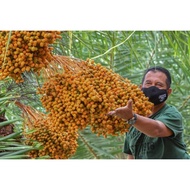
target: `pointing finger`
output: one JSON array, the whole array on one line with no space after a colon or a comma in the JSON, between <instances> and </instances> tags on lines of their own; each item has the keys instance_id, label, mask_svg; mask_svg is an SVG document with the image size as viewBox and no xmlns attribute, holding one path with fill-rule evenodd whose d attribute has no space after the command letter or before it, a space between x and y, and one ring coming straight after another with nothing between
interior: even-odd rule
<instances>
[{"instance_id":1,"label":"pointing finger","mask_svg":"<svg viewBox=\"0 0 190 190\"><path fill-rule=\"evenodd\" d=\"M108 116L113 116L117 113L114 111L110 111L108 114Z\"/></svg>"}]
</instances>

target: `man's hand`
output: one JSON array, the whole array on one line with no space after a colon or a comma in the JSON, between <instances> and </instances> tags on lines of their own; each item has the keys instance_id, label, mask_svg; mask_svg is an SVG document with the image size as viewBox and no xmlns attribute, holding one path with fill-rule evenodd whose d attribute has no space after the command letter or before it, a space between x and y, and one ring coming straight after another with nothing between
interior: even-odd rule
<instances>
[{"instance_id":1,"label":"man's hand","mask_svg":"<svg viewBox=\"0 0 190 190\"><path fill-rule=\"evenodd\" d=\"M126 106L117 108L118 109L109 112L108 115L109 116L116 116L121 118L127 121L128 120L132 118L133 117L132 104L132 100L129 100Z\"/></svg>"}]
</instances>

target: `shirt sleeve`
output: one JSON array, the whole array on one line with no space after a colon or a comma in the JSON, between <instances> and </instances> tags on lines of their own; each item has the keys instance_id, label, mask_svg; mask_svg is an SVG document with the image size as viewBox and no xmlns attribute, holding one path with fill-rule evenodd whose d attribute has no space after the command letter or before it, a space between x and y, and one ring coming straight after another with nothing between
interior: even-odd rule
<instances>
[{"instance_id":1,"label":"shirt sleeve","mask_svg":"<svg viewBox=\"0 0 190 190\"><path fill-rule=\"evenodd\" d=\"M158 120L164 123L169 129L173 131L174 135L171 137L176 137L178 134L183 132L182 118L181 114L176 110L178 109L173 108L171 111L171 109L167 111L159 117L155 119Z\"/></svg>"}]
</instances>

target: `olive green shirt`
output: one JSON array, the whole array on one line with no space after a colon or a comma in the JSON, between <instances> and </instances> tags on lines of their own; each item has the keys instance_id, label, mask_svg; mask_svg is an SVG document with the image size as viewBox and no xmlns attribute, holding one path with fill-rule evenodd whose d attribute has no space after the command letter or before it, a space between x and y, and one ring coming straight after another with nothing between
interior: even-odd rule
<instances>
[{"instance_id":1,"label":"olive green shirt","mask_svg":"<svg viewBox=\"0 0 190 190\"><path fill-rule=\"evenodd\" d=\"M187 152L186 150L186 146L183 139L183 132L182 117L178 110L173 106L166 104L163 108L149 118L163 122L167 127L173 131L173 135L169 137L157 137L155 138L147 136L139 131L134 127L131 127L127 133L126 134L125 142L124 147L124 151L126 154L130 154L134 156L135 159L190 159L190 157Z\"/></svg>"}]
</instances>

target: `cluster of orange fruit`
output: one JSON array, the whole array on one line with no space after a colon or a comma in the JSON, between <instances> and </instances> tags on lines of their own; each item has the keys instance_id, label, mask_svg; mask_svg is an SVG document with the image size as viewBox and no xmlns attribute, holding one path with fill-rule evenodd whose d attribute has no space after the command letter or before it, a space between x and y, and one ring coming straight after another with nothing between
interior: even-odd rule
<instances>
[{"instance_id":1,"label":"cluster of orange fruit","mask_svg":"<svg viewBox=\"0 0 190 190\"><path fill-rule=\"evenodd\" d=\"M47 65L52 59L52 47L49 46L56 41L56 39L61 38L61 31L0 31L0 81L8 76L14 79L18 83L23 82L22 73L30 71L33 71L37 73L43 68L47 66Z\"/></svg>"},{"instance_id":2,"label":"cluster of orange fruit","mask_svg":"<svg viewBox=\"0 0 190 190\"><path fill-rule=\"evenodd\" d=\"M62 124L61 128L56 128L57 124L56 118L38 111L33 108L29 106L27 106L16 100L15 104L22 110L24 121L24 129L23 134L26 139L25 142L28 145L35 145L35 143L41 143L42 147L40 149L36 149L29 152L28 155L32 158L37 158L41 157L48 156L52 159L67 159L73 155L75 153L78 146L77 140L78 138L78 131L77 127L72 126L72 128Z\"/></svg>"},{"instance_id":3,"label":"cluster of orange fruit","mask_svg":"<svg viewBox=\"0 0 190 190\"><path fill-rule=\"evenodd\" d=\"M108 117L108 112L122 106L126 105L129 99L133 99L133 108L136 113L146 116L151 113L152 104L139 88L137 85L131 83L130 80L124 78L103 66L95 63L91 60L77 60L62 56L54 56L54 61L47 68L43 68L46 78L42 87L38 89L38 92L41 97L42 106L46 109L47 114L43 115L39 113L35 115L29 108L25 109L27 112L33 119L32 123L27 122L29 129L35 131L31 133L25 133L25 137L28 139L27 143L30 145L36 141L42 143L44 149L38 150L34 150L29 153L32 159L42 156L49 155L51 159L67 159L76 153L78 145L77 143L79 130L83 130L88 126L90 126L93 133L106 137L110 135L116 136L124 133L128 131L129 125L122 119L115 117Z\"/></svg>"},{"instance_id":4,"label":"cluster of orange fruit","mask_svg":"<svg viewBox=\"0 0 190 190\"><path fill-rule=\"evenodd\" d=\"M32 145L35 141L41 143L42 143L43 147L42 149L29 151L29 154L31 158L37 158L45 156L49 155L48 156L52 159L67 159L73 155L75 153L78 146L77 140L78 138L78 130L71 130L63 125L62 124L62 128L60 131L56 130L56 131L52 130L52 125L56 125L55 121L52 121L50 116L47 116L49 117L39 119L34 122L32 128L36 130L35 131L31 133L25 133L25 137L30 140L25 142L29 145Z\"/></svg>"},{"instance_id":5,"label":"cluster of orange fruit","mask_svg":"<svg viewBox=\"0 0 190 190\"><path fill-rule=\"evenodd\" d=\"M126 105L129 99L133 99L133 108L135 113L146 116L151 113L152 103L150 103L138 86L132 83L127 79L122 78L121 76L108 69L100 64L96 64L91 60L86 60L77 64L83 69L73 69L67 65L63 73L56 74L47 80L39 91L41 95L41 101L43 106L51 115L57 121L56 125L52 125L53 131L60 131L63 127L61 126L69 126L80 129L83 129L87 126L91 126L91 131L105 137L108 135L117 135L122 134L128 131L129 125L122 119L115 117L108 117L108 112L122 106ZM73 64L72 60L70 64Z\"/></svg>"}]
</instances>

